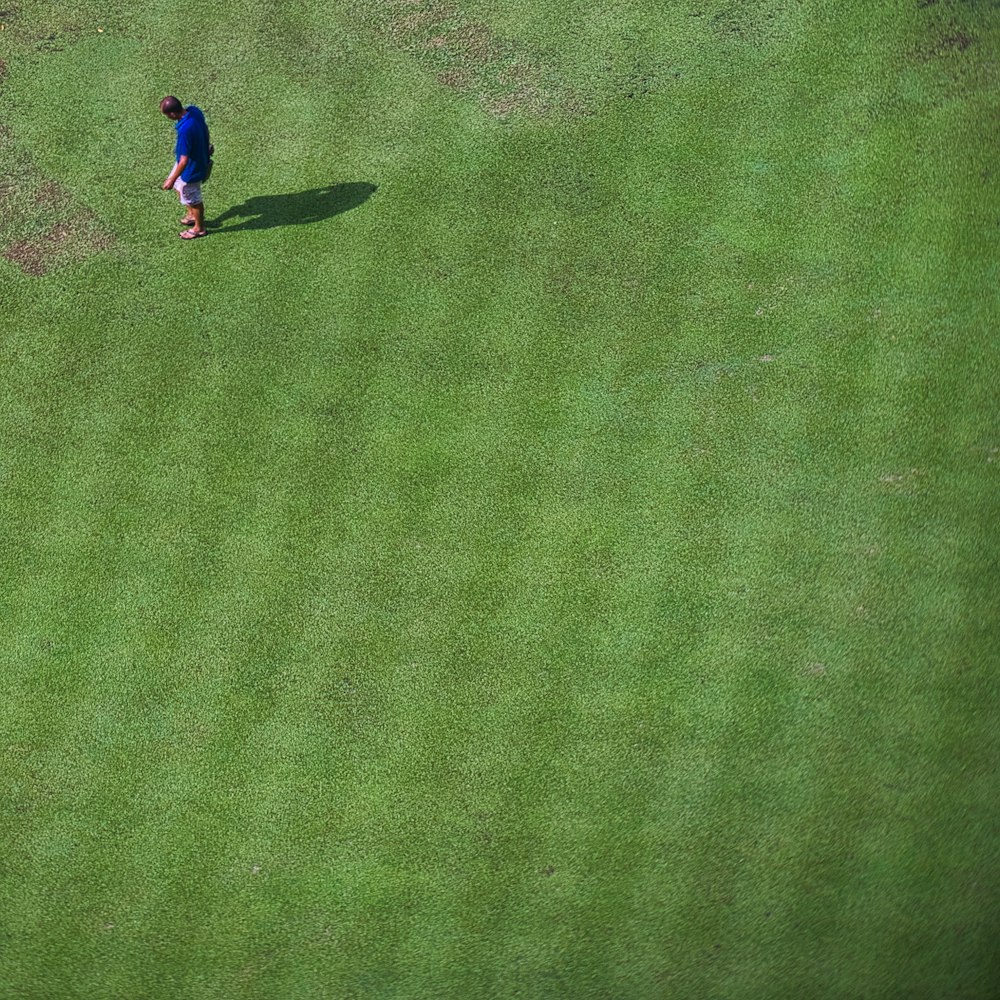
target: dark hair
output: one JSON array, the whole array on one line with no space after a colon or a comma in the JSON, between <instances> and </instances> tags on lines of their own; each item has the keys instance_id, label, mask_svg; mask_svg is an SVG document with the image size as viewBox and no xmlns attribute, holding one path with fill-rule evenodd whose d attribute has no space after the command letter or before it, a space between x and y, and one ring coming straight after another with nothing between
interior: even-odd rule
<instances>
[{"instance_id":1,"label":"dark hair","mask_svg":"<svg viewBox=\"0 0 1000 1000\"><path fill-rule=\"evenodd\" d=\"M168 115L183 111L183 106L177 97L171 95L163 98L160 103L160 110L166 115Z\"/></svg>"}]
</instances>

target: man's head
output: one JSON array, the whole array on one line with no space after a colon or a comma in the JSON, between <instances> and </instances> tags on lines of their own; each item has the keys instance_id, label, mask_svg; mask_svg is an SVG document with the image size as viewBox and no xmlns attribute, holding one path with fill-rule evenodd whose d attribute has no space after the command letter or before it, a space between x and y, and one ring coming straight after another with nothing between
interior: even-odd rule
<instances>
[{"instance_id":1,"label":"man's head","mask_svg":"<svg viewBox=\"0 0 1000 1000\"><path fill-rule=\"evenodd\" d=\"M169 118L176 121L183 117L185 111L184 107L177 97L171 95L163 98L160 103L160 108L163 114Z\"/></svg>"}]
</instances>

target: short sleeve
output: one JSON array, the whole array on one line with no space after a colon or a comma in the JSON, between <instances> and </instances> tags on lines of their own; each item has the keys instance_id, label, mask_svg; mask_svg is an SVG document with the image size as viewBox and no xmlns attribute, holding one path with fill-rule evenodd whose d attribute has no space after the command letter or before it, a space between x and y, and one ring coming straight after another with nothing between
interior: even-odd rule
<instances>
[{"instance_id":1,"label":"short sleeve","mask_svg":"<svg viewBox=\"0 0 1000 1000\"><path fill-rule=\"evenodd\" d=\"M178 131L176 147L176 156L179 158L185 155L190 155L190 146L186 130Z\"/></svg>"}]
</instances>

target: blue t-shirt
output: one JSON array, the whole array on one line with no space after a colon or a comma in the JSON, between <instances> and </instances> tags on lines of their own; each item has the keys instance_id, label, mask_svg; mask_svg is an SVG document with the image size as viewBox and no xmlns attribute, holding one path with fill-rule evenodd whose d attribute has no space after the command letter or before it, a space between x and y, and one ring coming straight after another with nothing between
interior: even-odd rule
<instances>
[{"instance_id":1,"label":"blue t-shirt","mask_svg":"<svg viewBox=\"0 0 1000 1000\"><path fill-rule=\"evenodd\" d=\"M177 132L176 155L178 161L183 154L189 156L189 161L181 175L181 179L187 183L199 182L205 179L209 169L209 134L203 113L197 106L191 105L186 110L186 114L174 124Z\"/></svg>"}]
</instances>

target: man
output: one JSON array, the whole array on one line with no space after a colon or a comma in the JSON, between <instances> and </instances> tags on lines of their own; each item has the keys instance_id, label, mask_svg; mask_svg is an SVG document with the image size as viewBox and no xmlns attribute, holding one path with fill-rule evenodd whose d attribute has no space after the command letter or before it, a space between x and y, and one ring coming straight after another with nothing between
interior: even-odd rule
<instances>
[{"instance_id":1,"label":"man","mask_svg":"<svg viewBox=\"0 0 1000 1000\"><path fill-rule=\"evenodd\" d=\"M208 130L202 110L192 105L185 109L176 96L166 96L160 103L161 112L176 123L176 163L163 185L163 190L168 191L172 188L177 191L181 204L188 209L181 221L183 225L193 227L179 233L181 238L193 239L207 235L204 223L204 209L201 186L208 178L211 168L211 157L215 149L210 143Z\"/></svg>"}]
</instances>

